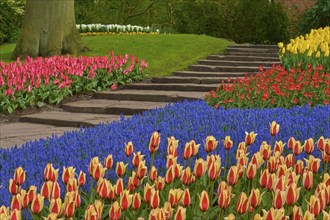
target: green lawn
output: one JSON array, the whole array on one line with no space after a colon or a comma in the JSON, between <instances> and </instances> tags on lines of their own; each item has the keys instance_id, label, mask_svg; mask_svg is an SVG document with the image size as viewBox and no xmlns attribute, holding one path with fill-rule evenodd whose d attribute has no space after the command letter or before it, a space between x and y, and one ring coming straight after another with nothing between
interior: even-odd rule
<instances>
[{"instance_id":1,"label":"green lawn","mask_svg":"<svg viewBox=\"0 0 330 220\"><path fill-rule=\"evenodd\" d=\"M93 51L79 54L82 55L92 56L99 55L108 55L112 49L116 55L125 53L132 54L142 59L146 60L149 65L147 72L150 76L164 76L169 75L176 70L181 70L194 63L199 59L204 58L209 54L218 53L224 50L229 45L233 43L227 40L200 35L168 34L163 34L159 35L123 35L101 36L96 36L82 37L86 45ZM9 62L12 51L14 50L15 44L4 44L0 46L0 60L7 62Z\"/></svg>"}]
</instances>

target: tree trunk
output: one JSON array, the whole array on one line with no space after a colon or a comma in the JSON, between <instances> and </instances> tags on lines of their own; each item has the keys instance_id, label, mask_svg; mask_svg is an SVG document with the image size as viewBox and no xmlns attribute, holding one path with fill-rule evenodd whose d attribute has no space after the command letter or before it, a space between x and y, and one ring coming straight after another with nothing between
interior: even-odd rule
<instances>
[{"instance_id":1,"label":"tree trunk","mask_svg":"<svg viewBox=\"0 0 330 220\"><path fill-rule=\"evenodd\" d=\"M48 56L64 54L68 53L72 54L76 54L84 49L83 43L75 25L74 4L74 0L27 0L25 13L20 35L13 53L14 60L18 57L25 58L27 55L32 57L41 56Z\"/></svg>"}]
</instances>

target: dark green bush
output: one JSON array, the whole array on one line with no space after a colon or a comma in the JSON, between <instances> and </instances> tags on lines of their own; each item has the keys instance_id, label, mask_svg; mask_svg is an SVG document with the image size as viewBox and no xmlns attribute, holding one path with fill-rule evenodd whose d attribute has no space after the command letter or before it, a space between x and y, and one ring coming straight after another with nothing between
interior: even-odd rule
<instances>
[{"instance_id":1,"label":"dark green bush","mask_svg":"<svg viewBox=\"0 0 330 220\"><path fill-rule=\"evenodd\" d=\"M1 7L0 14L0 44L4 43L5 42L14 42L17 38L19 29L19 25L21 20L21 15L20 15L12 8L10 6L6 1L0 0L0 9Z\"/></svg>"},{"instance_id":2,"label":"dark green bush","mask_svg":"<svg viewBox=\"0 0 330 220\"><path fill-rule=\"evenodd\" d=\"M312 29L317 29L321 27L330 26L330 1L328 0L318 0L313 8L308 9L302 16L298 22L298 34L296 35L302 35L308 33Z\"/></svg>"}]
</instances>

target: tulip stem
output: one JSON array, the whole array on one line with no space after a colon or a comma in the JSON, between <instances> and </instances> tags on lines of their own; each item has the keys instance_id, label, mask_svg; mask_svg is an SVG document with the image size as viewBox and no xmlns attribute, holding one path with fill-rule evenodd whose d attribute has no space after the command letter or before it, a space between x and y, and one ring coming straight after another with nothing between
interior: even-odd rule
<instances>
[{"instance_id":1,"label":"tulip stem","mask_svg":"<svg viewBox=\"0 0 330 220\"><path fill-rule=\"evenodd\" d=\"M227 168L228 164L229 150L226 150L225 164L224 169L224 173L223 176L225 180Z\"/></svg>"},{"instance_id":2,"label":"tulip stem","mask_svg":"<svg viewBox=\"0 0 330 220\"><path fill-rule=\"evenodd\" d=\"M92 203L93 197L93 190L94 182L94 178L91 177L90 186L90 201L88 202Z\"/></svg>"},{"instance_id":3,"label":"tulip stem","mask_svg":"<svg viewBox=\"0 0 330 220\"><path fill-rule=\"evenodd\" d=\"M155 158L155 157L154 153L152 153L151 158L151 166L149 167L153 167L154 162Z\"/></svg>"}]
</instances>

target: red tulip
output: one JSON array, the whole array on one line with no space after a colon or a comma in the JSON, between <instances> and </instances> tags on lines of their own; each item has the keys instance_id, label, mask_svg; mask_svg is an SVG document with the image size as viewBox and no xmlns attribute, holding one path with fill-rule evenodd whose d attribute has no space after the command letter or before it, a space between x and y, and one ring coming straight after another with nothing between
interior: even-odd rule
<instances>
[{"instance_id":1,"label":"red tulip","mask_svg":"<svg viewBox=\"0 0 330 220\"><path fill-rule=\"evenodd\" d=\"M321 151L323 151L325 146L326 140L322 135L317 142L317 148Z\"/></svg>"},{"instance_id":2,"label":"red tulip","mask_svg":"<svg viewBox=\"0 0 330 220\"><path fill-rule=\"evenodd\" d=\"M81 170L78 176L78 184L80 187L84 185L86 182L86 174L83 172Z\"/></svg>"},{"instance_id":3,"label":"red tulip","mask_svg":"<svg viewBox=\"0 0 330 220\"><path fill-rule=\"evenodd\" d=\"M125 154L128 158L129 157L133 154L133 144L130 140L130 143L129 141L127 145L126 143L125 150Z\"/></svg>"},{"instance_id":4,"label":"red tulip","mask_svg":"<svg viewBox=\"0 0 330 220\"><path fill-rule=\"evenodd\" d=\"M180 206L179 206L175 215L174 220L185 220L186 218L186 208L184 208Z\"/></svg>"},{"instance_id":5,"label":"red tulip","mask_svg":"<svg viewBox=\"0 0 330 220\"><path fill-rule=\"evenodd\" d=\"M257 168L255 164L249 163L246 174L247 178L247 179L251 180L254 179L255 176L257 172Z\"/></svg>"},{"instance_id":6,"label":"red tulip","mask_svg":"<svg viewBox=\"0 0 330 220\"><path fill-rule=\"evenodd\" d=\"M238 179L238 167L236 166L231 166L228 172L227 177L227 181L229 185L235 185L237 183Z\"/></svg>"},{"instance_id":7,"label":"red tulip","mask_svg":"<svg viewBox=\"0 0 330 220\"><path fill-rule=\"evenodd\" d=\"M280 125L278 124L274 121L270 124L270 133L273 137L274 136L279 132Z\"/></svg>"},{"instance_id":8,"label":"red tulip","mask_svg":"<svg viewBox=\"0 0 330 220\"><path fill-rule=\"evenodd\" d=\"M252 188L251 193L249 197L249 201L250 207L255 208L260 205L262 198L263 192L261 195L259 189L253 189Z\"/></svg>"},{"instance_id":9,"label":"red tulip","mask_svg":"<svg viewBox=\"0 0 330 220\"><path fill-rule=\"evenodd\" d=\"M246 194L243 192L242 191L241 195L240 195L236 205L236 212L241 215L242 214L243 214L247 211L249 203L247 202L249 201Z\"/></svg>"},{"instance_id":10,"label":"red tulip","mask_svg":"<svg viewBox=\"0 0 330 220\"><path fill-rule=\"evenodd\" d=\"M309 190L313 188L314 186L314 182L313 173L311 171L305 170L305 172L303 174L303 185L305 189Z\"/></svg>"},{"instance_id":11,"label":"red tulip","mask_svg":"<svg viewBox=\"0 0 330 220\"><path fill-rule=\"evenodd\" d=\"M21 210L15 209L13 210L12 210L9 216L9 220L15 220L22 219L22 217Z\"/></svg>"},{"instance_id":12,"label":"red tulip","mask_svg":"<svg viewBox=\"0 0 330 220\"><path fill-rule=\"evenodd\" d=\"M127 210L130 206L132 202L132 195L130 195L128 190L124 190L121 195L120 200L120 206L123 211Z\"/></svg>"},{"instance_id":13,"label":"red tulip","mask_svg":"<svg viewBox=\"0 0 330 220\"><path fill-rule=\"evenodd\" d=\"M123 180L122 178L118 178L115 186L115 192L116 196L119 196L123 191L124 186L123 185Z\"/></svg>"},{"instance_id":14,"label":"red tulip","mask_svg":"<svg viewBox=\"0 0 330 220\"><path fill-rule=\"evenodd\" d=\"M160 176L159 176L155 182L155 186L157 190L161 191L164 187L165 185L165 178L164 178Z\"/></svg>"},{"instance_id":15,"label":"red tulip","mask_svg":"<svg viewBox=\"0 0 330 220\"><path fill-rule=\"evenodd\" d=\"M194 169L194 173L196 177L196 178L200 178L206 171L206 162L201 158L200 158L196 160L195 163Z\"/></svg>"},{"instance_id":16,"label":"red tulip","mask_svg":"<svg viewBox=\"0 0 330 220\"><path fill-rule=\"evenodd\" d=\"M300 193L300 189L302 188L298 187L297 186L295 183L293 183L286 189L285 196L285 201L288 206L292 206L293 205L298 201Z\"/></svg>"},{"instance_id":17,"label":"red tulip","mask_svg":"<svg viewBox=\"0 0 330 220\"><path fill-rule=\"evenodd\" d=\"M158 173L157 168L156 170L155 166L152 166L149 172L149 175L148 176L150 181L153 182L156 180Z\"/></svg>"},{"instance_id":18,"label":"red tulip","mask_svg":"<svg viewBox=\"0 0 330 220\"><path fill-rule=\"evenodd\" d=\"M128 164L124 164L121 160L120 162L117 162L116 167L116 172L117 176L121 177L125 174Z\"/></svg>"},{"instance_id":19,"label":"red tulip","mask_svg":"<svg viewBox=\"0 0 330 220\"><path fill-rule=\"evenodd\" d=\"M30 186L28 193L29 203L31 203L36 195L37 188L35 187L37 186Z\"/></svg>"},{"instance_id":20,"label":"red tulip","mask_svg":"<svg viewBox=\"0 0 330 220\"><path fill-rule=\"evenodd\" d=\"M154 186L155 187L154 185L150 186L147 182L144 188L144 195L143 200L147 203L149 203L151 198L151 196L154 190L155 190Z\"/></svg>"},{"instance_id":21,"label":"red tulip","mask_svg":"<svg viewBox=\"0 0 330 220\"><path fill-rule=\"evenodd\" d=\"M261 174L259 182L261 188L265 188L267 185L269 174L270 176L268 169L264 169Z\"/></svg>"},{"instance_id":22,"label":"red tulip","mask_svg":"<svg viewBox=\"0 0 330 220\"><path fill-rule=\"evenodd\" d=\"M53 182L57 180L58 176L58 170L59 169L55 170L51 163L48 163L45 168L44 171L44 179L45 181L49 181L49 180Z\"/></svg>"},{"instance_id":23,"label":"red tulip","mask_svg":"<svg viewBox=\"0 0 330 220\"><path fill-rule=\"evenodd\" d=\"M175 176L175 170L173 165L168 169L167 169L165 177L165 180L166 184L169 184L174 180Z\"/></svg>"},{"instance_id":24,"label":"red tulip","mask_svg":"<svg viewBox=\"0 0 330 220\"><path fill-rule=\"evenodd\" d=\"M231 188L228 188L224 189L220 190L222 189L219 190L218 188L218 204L221 209L224 209L228 207L230 203L232 195L231 194ZM220 184L219 187L220 189ZM223 183L225 183L224 181Z\"/></svg>"},{"instance_id":25,"label":"red tulip","mask_svg":"<svg viewBox=\"0 0 330 220\"><path fill-rule=\"evenodd\" d=\"M225 136L224 145L225 150L230 150L232 148L233 144L233 142L230 138L230 136Z\"/></svg>"},{"instance_id":26,"label":"red tulip","mask_svg":"<svg viewBox=\"0 0 330 220\"><path fill-rule=\"evenodd\" d=\"M292 149L293 151L294 156L295 155L299 155L302 151L303 147L301 145L300 141L295 141L295 144L294 144Z\"/></svg>"},{"instance_id":27,"label":"red tulip","mask_svg":"<svg viewBox=\"0 0 330 220\"><path fill-rule=\"evenodd\" d=\"M78 183L76 178L71 178L68 182L66 186L67 192L76 191L78 191Z\"/></svg>"},{"instance_id":28,"label":"red tulip","mask_svg":"<svg viewBox=\"0 0 330 220\"><path fill-rule=\"evenodd\" d=\"M60 198L56 199L51 199L50 202L49 209L50 213L57 213L55 214L59 215L61 214L61 210L62 202Z\"/></svg>"},{"instance_id":29,"label":"red tulip","mask_svg":"<svg viewBox=\"0 0 330 220\"><path fill-rule=\"evenodd\" d=\"M298 174L303 174L304 170L304 164L302 160L297 160L294 166L295 173Z\"/></svg>"},{"instance_id":30,"label":"red tulip","mask_svg":"<svg viewBox=\"0 0 330 220\"><path fill-rule=\"evenodd\" d=\"M132 162L132 164L134 167L138 167L138 166L143 159L144 155L141 155L141 154L140 150L139 152L135 154L134 152L134 154Z\"/></svg>"},{"instance_id":31,"label":"red tulip","mask_svg":"<svg viewBox=\"0 0 330 220\"><path fill-rule=\"evenodd\" d=\"M158 150L160 142L160 136L158 132L154 132L151 137L150 140L149 145L149 149L150 153L153 153Z\"/></svg>"},{"instance_id":32,"label":"red tulip","mask_svg":"<svg viewBox=\"0 0 330 220\"><path fill-rule=\"evenodd\" d=\"M56 181L52 183L52 188L49 198L52 199L52 198L56 199L60 197L60 187L57 181Z\"/></svg>"},{"instance_id":33,"label":"red tulip","mask_svg":"<svg viewBox=\"0 0 330 220\"><path fill-rule=\"evenodd\" d=\"M183 154L183 158L186 160L190 158L192 155L192 150L193 152L192 147L189 143L186 143Z\"/></svg>"},{"instance_id":34,"label":"red tulip","mask_svg":"<svg viewBox=\"0 0 330 220\"><path fill-rule=\"evenodd\" d=\"M200 197L200 201L199 206L201 211L204 212L208 210L209 208L209 198L208 193L204 190L203 190L201 195Z\"/></svg>"},{"instance_id":35,"label":"red tulip","mask_svg":"<svg viewBox=\"0 0 330 220\"><path fill-rule=\"evenodd\" d=\"M150 200L150 207L153 209L157 208L159 205L160 201L159 192L158 190L154 190L151 195Z\"/></svg>"},{"instance_id":36,"label":"red tulip","mask_svg":"<svg viewBox=\"0 0 330 220\"><path fill-rule=\"evenodd\" d=\"M245 132L246 134L245 141L247 145L249 145L253 144L257 135L258 134L256 134L253 132L247 133L249 132Z\"/></svg>"},{"instance_id":37,"label":"red tulip","mask_svg":"<svg viewBox=\"0 0 330 220\"><path fill-rule=\"evenodd\" d=\"M295 144L295 140L296 141L293 137L290 137L289 141L288 139L288 145L287 145L290 150L292 150Z\"/></svg>"},{"instance_id":38,"label":"red tulip","mask_svg":"<svg viewBox=\"0 0 330 220\"><path fill-rule=\"evenodd\" d=\"M67 184L71 178L74 178L75 172L75 168L74 168L71 166L67 168L63 167L63 169L62 180L64 184Z\"/></svg>"},{"instance_id":39,"label":"red tulip","mask_svg":"<svg viewBox=\"0 0 330 220\"><path fill-rule=\"evenodd\" d=\"M274 153L277 152L279 152L280 156L283 152L283 148L284 150L285 143L284 143L281 141L276 141L274 149Z\"/></svg>"},{"instance_id":40,"label":"red tulip","mask_svg":"<svg viewBox=\"0 0 330 220\"><path fill-rule=\"evenodd\" d=\"M273 206L274 208L279 209L283 207L285 203L284 192L278 189L276 189L275 192L273 199Z\"/></svg>"},{"instance_id":41,"label":"red tulip","mask_svg":"<svg viewBox=\"0 0 330 220\"><path fill-rule=\"evenodd\" d=\"M207 136L205 144L205 148L204 148L207 153L211 152L212 151L217 147L218 141L216 141L216 139L212 136Z\"/></svg>"},{"instance_id":42,"label":"red tulip","mask_svg":"<svg viewBox=\"0 0 330 220\"><path fill-rule=\"evenodd\" d=\"M305 140L303 147L305 152L308 154L311 154L314 149L314 140L312 138L308 138L310 139Z\"/></svg>"},{"instance_id":43,"label":"red tulip","mask_svg":"<svg viewBox=\"0 0 330 220\"><path fill-rule=\"evenodd\" d=\"M107 180L103 178L100 178L97 183L96 189L96 193L103 199L107 198L110 192L110 182Z\"/></svg>"},{"instance_id":44,"label":"red tulip","mask_svg":"<svg viewBox=\"0 0 330 220\"><path fill-rule=\"evenodd\" d=\"M309 202L307 202L308 204L308 209L310 213L314 214L314 215L316 218L319 214L321 210L320 203L319 197L318 199L315 195L312 195L310 198Z\"/></svg>"},{"instance_id":45,"label":"red tulip","mask_svg":"<svg viewBox=\"0 0 330 220\"><path fill-rule=\"evenodd\" d=\"M185 207L186 207L190 205L191 201L190 192L189 193L189 188L186 188L184 192L183 193L182 197L181 202L184 208Z\"/></svg>"},{"instance_id":46,"label":"red tulip","mask_svg":"<svg viewBox=\"0 0 330 220\"><path fill-rule=\"evenodd\" d=\"M25 208L29 205L30 202L29 201L28 193L25 191L27 190L21 189L20 193L21 197L22 208L24 209Z\"/></svg>"},{"instance_id":47,"label":"red tulip","mask_svg":"<svg viewBox=\"0 0 330 220\"><path fill-rule=\"evenodd\" d=\"M11 211L12 210L16 210L14 209L21 210L22 208L22 204L21 195L19 194L15 195L13 195L12 198L10 206Z\"/></svg>"},{"instance_id":48,"label":"red tulip","mask_svg":"<svg viewBox=\"0 0 330 220\"><path fill-rule=\"evenodd\" d=\"M174 155L172 156L176 157L178 156L178 152L177 147L178 149L178 144L179 140L176 140L172 135L171 138L168 138L168 142L167 155Z\"/></svg>"},{"instance_id":49,"label":"red tulip","mask_svg":"<svg viewBox=\"0 0 330 220\"><path fill-rule=\"evenodd\" d=\"M141 198L140 193L134 193L132 200L132 206L133 210L138 210L140 208L141 204Z\"/></svg>"},{"instance_id":50,"label":"red tulip","mask_svg":"<svg viewBox=\"0 0 330 220\"><path fill-rule=\"evenodd\" d=\"M45 182L44 182L42 186L40 191L41 195L45 198L49 198L50 196L51 195L53 182L51 181L47 181Z\"/></svg>"},{"instance_id":51,"label":"red tulip","mask_svg":"<svg viewBox=\"0 0 330 220\"><path fill-rule=\"evenodd\" d=\"M268 143L267 145L267 142L263 141L261 145L259 151L261 153L263 160L266 160L264 161L268 160L271 155L272 152L271 147Z\"/></svg>"},{"instance_id":52,"label":"red tulip","mask_svg":"<svg viewBox=\"0 0 330 220\"><path fill-rule=\"evenodd\" d=\"M294 156L293 154L288 154L285 158L285 163L287 167L294 167L295 163Z\"/></svg>"},{"instance_id":53,"label":"red tulip","mask_svg":"<svg viewBox=\"0 0 330 220\"><path fill-rule=\"evenodd\" d=\"M15 183L13 179L10 179L9 184L9 191L12 195L16 195L19 191L20 187L16 184Z\"/></svg>"},{"instance_id":54,"label":"red tulip","mask_svg":"<svg viewBox=\"0 0 330 220\"><path fill-rule=\"evenodd\" d=\"M113 165L114 161L113 163L113 159L112 154L110 154L105 158L104 163L104 167L107 169L111 169ZM94 163L94 164L98 164L96 163L98 162Z\"/></svg>"},{"instance_id":55,"label":"red tulip","mask_svg":"<svg viewBox=\"0 0 330 220\"><path fill-rule=\"evenodd\" d=\"M16 185L20 186L24 183L25 179L25 172L22 167L18 167L15 171L13 180Z\"/></svg>"},{"instance_id":56,"label":"red tulip","mask_svg":"<svg viewBox=\"0 0 330 220\"><path fill-rule=\"evenodd\" d=\"M31 209L32 213L37 214L41 213L42 210L44 206L44 197L39 194L37 194L35 198L33 200L31 204Z\"/></svg>"},{"instance_id":57,"label":"red tulip","mask_svg":"<svg viewBox=\"0 0 330 220\"><path fill-rule=\"evenodd\" d=\"M292 210L292 212L291 219L294 220L303 220L303 215L301 207L295 206L294 206Z\"/></svg>"}]
</instances>

